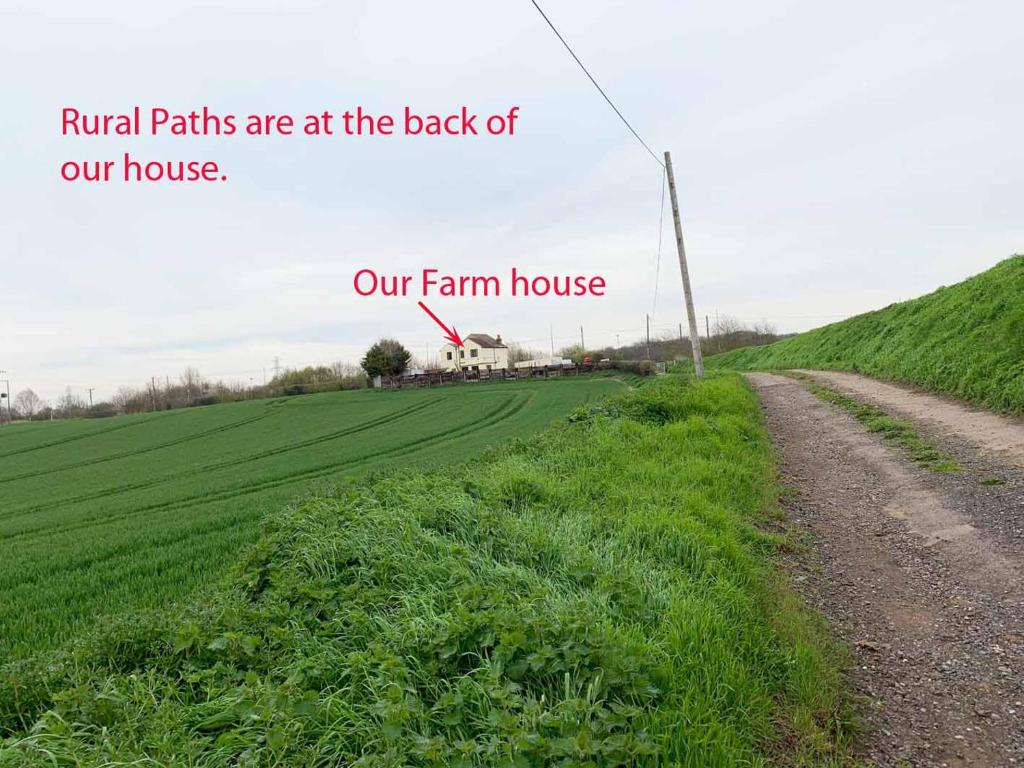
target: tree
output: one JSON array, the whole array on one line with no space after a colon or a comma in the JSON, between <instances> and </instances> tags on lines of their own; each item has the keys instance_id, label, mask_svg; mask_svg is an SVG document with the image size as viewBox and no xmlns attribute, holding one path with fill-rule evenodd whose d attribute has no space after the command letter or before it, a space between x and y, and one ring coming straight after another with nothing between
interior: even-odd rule
<instances>
[{"instance_id":1,"label":"tree","mask_svg":"<svg viewBox=\"0 0 1024 768\"><path fill-rule=\"evenodd\" d=\"M186 404L191 405L193 397L198 395L201 391L203 387L203 381L201 375L197 369L190 366L185 369L180 376L181 384L185 390Z\"/></svg>"},{"instance_id":2,"label":"tree","mask_svg":"<svg viewBox=\"0 0 1024 768\"><path fill-rule=\"evenodd\" d=\"M125 386L120 386L112 398L112 405L118 411L125 414L146 412L150 409L152 401L148 393L144 390Z\"/></svg>"},{"instance_id":3,"label":"tree","mask_svg":"<svg viewBox=\"0 0 1024 768\"><path fill-rule=\"evenodd\" d=\"M33 390L29 389L25 389L18 393L14 399L14 407L24 418L31 420L36 413L38 413L43 406L43 402Z\"/></svg>"},{"instance_id":4,"label":"tree","mask_svg":"<svg viewBox=\"0 0 1024 768\"><path fill-rule=\"evenodd\" d=\"M560 350L558 354L562 359L571 359L574 364L578 365L582 364L584 358L587 354L586 350L579 344L573 344Z\"/></svg>"},{"instance_id":5,"label":"tree","mask_svg":"<svg viewBox=\"0 0 1024 768\"><path fill-rule=\"evenodd\" d=\"M342 361L335 361L330 367L335 378L339 379L355 377L359 375L359 367Z\"/></svg>"},{"instance_id":6,"label":"tree","mask_svg":"<svg viewBox=\"0 0 1024 768\"><path fill-rule=\"evenodd\" d=\"M508 345L509 353L509 363L512 364L545 357L545 353L538 350L528 348L513 342Z\"/></svg>"},{"instance_id":7,"label":"tree","mask_svg":"<svg viewBox=\"0 0 1024 768\"><path fill-rule=\"evenodd\" d=\"M324 388L330 388L330 383L336 378L333 369L326 366L308 366L301 369L287 369L272 379L270 386L281 391L285 394L294 395L320 391Z\"/></svg>"},{"instance_id":8,"label":"tree","mask_svg":"<svg viewBox=\"0 0 1024 768\"><path fill-rule=\"evenodd\" d=\"M85 410L86 406L85 401L81 396L73 392L71 388L67 387L63 395L58 398L57 409L62 418L69 418L81 415Z\"/></svg>"},{"instance_id":9,"label":"tree","mask_svg":"<svg viewBox=\"0 0 1024 768\"><path fill-rule=\"evenodd\" d=\"M368 351L361 362L361 368L370 376L398 375L405 371L411 358L411 353L400 343L395 339L384 338L375 343Z\"/></svg>"}]
</instances>

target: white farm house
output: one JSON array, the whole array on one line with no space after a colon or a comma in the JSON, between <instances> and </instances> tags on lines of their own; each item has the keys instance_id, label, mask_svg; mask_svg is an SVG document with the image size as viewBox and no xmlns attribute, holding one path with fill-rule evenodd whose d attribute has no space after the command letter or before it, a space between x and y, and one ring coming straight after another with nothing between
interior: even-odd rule
<instances>
[{"instance_id":1,"label":"white farm house","mask_svg":"<svg viewBox=\"0 0 1024 768\"><path fill-rule=\"evenodd\" d=\"M501 336L493 337L487 334L470 334L464 338L464 347L460 348L450 343L441 347L439 358L440 367L447 371L471 370L480 371L503 370L509 368L509 349L501 340Z\"/></svg>"}]
</instances>

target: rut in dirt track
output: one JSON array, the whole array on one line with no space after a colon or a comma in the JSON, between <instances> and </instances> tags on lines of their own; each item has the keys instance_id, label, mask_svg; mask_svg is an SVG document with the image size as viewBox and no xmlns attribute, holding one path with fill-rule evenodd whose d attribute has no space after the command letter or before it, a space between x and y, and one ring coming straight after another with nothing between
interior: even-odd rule
<instances>
[{"instance_id":1,"label":"rut in dirt track","mask_svg":"<svg viewBox=\"0 0 1024 768\"><path fill-rule=\"evenodd\" d=\"M799 590L827 617L855 656L847 680L859 700L858 713L865 726L856 747L860 756L880 766L1024 766L1024 602L1022 532L1024 525L1024 471L1004 454L978 452L977 441L933 428L928 436L941 442L966 468L956 475L938 475L911 464L850 416L818 399L800 381L769 374L748 375L758 392L779 457L784 481L798 492L788 506L791 519L809 532L814 546L793 568ZM917 393L901 390L908 403ZM994 477L999 485L982 483Z\"/></svg>"}]
</instances>

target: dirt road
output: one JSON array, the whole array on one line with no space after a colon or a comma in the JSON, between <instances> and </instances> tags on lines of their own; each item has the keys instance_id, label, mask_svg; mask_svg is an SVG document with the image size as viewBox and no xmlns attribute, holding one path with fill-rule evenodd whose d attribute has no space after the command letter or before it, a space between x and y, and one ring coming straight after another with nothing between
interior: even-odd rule
<instances>
[{"instance_id":1,"label":"dirt road","mask_svg":"<svg viewBox=\"0 0 1024 768\"><path fill-rule=\"evenodd\" d=\"M920 422L927 432L964 441L983 451L995 453L1006 461L1024 468L1024 421L1005 417L938 396L879 381L857 374L833 371L798 371L845 394L865 400L886 410Z\"/></svg>"},{"instance_id":2,"label":"dirt road","mask_svg":"<svg viewBox=\"0 0 1024 768\"><path fill-rule=\"evenodd\" d=\"M794 578L804 595L827 616L855 655L848 682L860 699L859 712L864 728L856 749L863 758L881 766L1024 766L1024 469L1010 461L1004 446L992 453L977 450L978 435L958 434L947 425L942 445L964 465L964 472L938 476L907 461L848 414L819 400L799 381L768 374L752 374L748 377L759 393L779 455L784 481L798 492L788 504L791 519L809 533L813 547L794 564ZM916 401L917 394L901 391L906 413L920 408L934 416L934 408Z\"/></svg>"}]
</instances>

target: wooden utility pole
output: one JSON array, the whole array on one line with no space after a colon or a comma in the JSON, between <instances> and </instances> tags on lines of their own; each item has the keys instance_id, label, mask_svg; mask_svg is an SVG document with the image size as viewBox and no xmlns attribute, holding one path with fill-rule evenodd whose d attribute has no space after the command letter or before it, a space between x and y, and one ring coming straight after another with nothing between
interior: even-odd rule
<instances>
[{"instance_id":1,"label":"wooden utility pole","mask_svg":"<svg viewBox=\"0 0 1024 768\"><path fill-rule=\"evenodd\" d=\"M4 423L3 403L5 399L7 403L7 423L12 424L13 420L12 402L10 396L10 383L8 378L1 380L5 385L7 390L3 393L0 393L0 426ZM6 374L6 371L0 370L0 374Z\"/></svg>"},{"instance_id":2,"label":"wooden utility pole","mask_svg":"<svg viewBox=\"0 0 1024 768\"><path fill-rule=\"evenodd\" d=\"M584 335L583 327L581 324L580 328L581 340L581 352L585 352L585 348Z\"/></svg>"},{"instance_id":3,"label":"wooden utility pole","mask_svg":"<svg viewBox=\"0 0 1024 768\"><path fill-rule=\"evenodd\" d=\"M699 336L686 258L676 187L670 153L666 151L664 157L673 214L679 262L685 300L691 344L696 376L697 380L703 379L704 369Z\"/></svg>"},{"instance_id":4,"label":"wooden utility pole","mask_svg":"<svg viewBox=\"0 0 1024 768\"><path fill-rule=\"evenodd\" d=\"M646 344L647 358L649 362L651 359L650 334L650 318L649 313L646 317Z\"/></svg>"}]
</instances>

